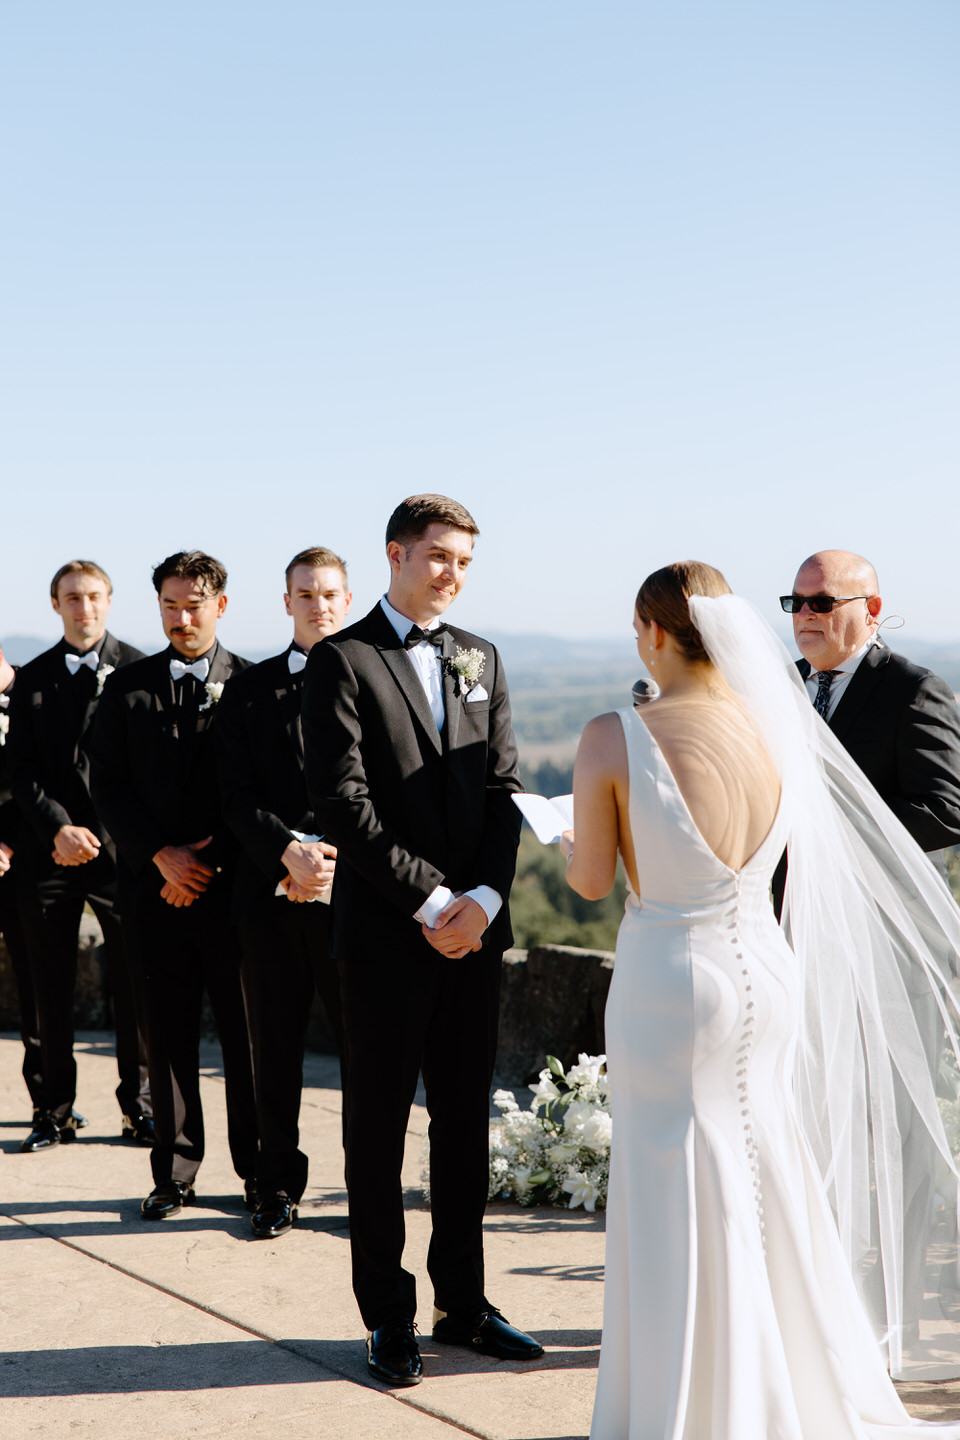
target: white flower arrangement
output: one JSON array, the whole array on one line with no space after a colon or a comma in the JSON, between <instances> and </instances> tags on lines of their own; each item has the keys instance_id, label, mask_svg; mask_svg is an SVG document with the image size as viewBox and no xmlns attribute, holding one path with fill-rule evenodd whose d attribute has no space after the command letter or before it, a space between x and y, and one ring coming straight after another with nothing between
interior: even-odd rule
<instances>
[{"instance_id":1,"label":"white flower arrangement","mask_svg":"<svg viewBox=\"0 0 960 1440\"><path fill-rule=\"evenodd\" d=\"M116 667L109 664L104 664L99 667L95 673L95 677L97 682L96 697L102 693L106 679L115 671Z\"/></svg>"},{"instance_id":2,"label":"white flower arrangement","mask_svg":"<svg viewBox=\"0 0 960 1440\"><path fill-rule=\"evenodd\" d=\"M6 742L6 738L9 728L9 716L0 710L0 747L4 746Z\"/></svg>"},{"instance_id":3,"label":"white flower arrangement","mask_svg":"<svg viewBox=\"0 0 960 1440\"><path fill-rule=\"evenodd\" d=\"M538 1083L529 1087L534 1097L530 1110L520 1108L512 1091L499 1089L492 1096L501 1118L490 1123L489 1199L514 1200L521 1205L550 1204L593 1211L606 1205L612 1125L605 1056L582 1055L566 1074L557 1058L548 1055L548 1067L541 1071ZM428 1177L425 1168L422 1178L426 1194Z\"/></svg>"},{"instance_id":4,"label":"white flower arrangement","mask_svg":"<svg viewBox=\"0 0 960 1440\"><path fill-rule=\"evenodd\" d=\"M199 707L198 713L211 709L220 701L224 690L225 682L220 682L206 681L204 687L207 695L207 699L205 703Z\"/></svg>"},{"instance_id":5,"label":"white flower arrangement","mask_svg":"<svg viewBox=\"0 0 960 1440\"><path fill-rule=\"evenodd\" d=\"M453 672L457 676L461 695L465 695L478 684L484 671L486 658L483 651L478 648L464 649L458 646L454 657L447 662Z\"/></svg>"}]
</instances>

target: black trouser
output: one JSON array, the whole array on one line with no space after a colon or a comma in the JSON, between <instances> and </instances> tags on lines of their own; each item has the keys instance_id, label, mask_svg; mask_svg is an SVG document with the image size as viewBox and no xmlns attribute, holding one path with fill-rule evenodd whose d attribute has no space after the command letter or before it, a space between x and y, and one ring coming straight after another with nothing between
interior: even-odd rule
<instances>
[{"instance_id":1,"label":"black trouser","mask_svg":"<svg viewBox=\"0 0 960 1440\"><path fill-rule=\"evenodd\" d=\"M138 1027L132 984L114 900L114 875L99 860L64 872L64 877L35 884L26 876L20 876L18 888L19 913L25 938L39 1026L42 1081L40 1109L61 1125L70 1115L76 1096L76 1065L73 1053L74 1033L74 993L76 977L79 927L85 901L89 903L102 929L108 982L113 1008L119 1081L116 1094L122 1112L132 1117L151 1111L146 1052Z\"/></svg>"},{"instance_id":2,"label":"black trouser","mask_svg":"<svg viewBox=\"0 0 960 1440\"><path fill-rule=\"evenodd\" d=\"M390 956L340 962L343 1035L342 1067L346 1109L345 1144L354 1291L368 1330L394 1319L413 1319L417 1310L415 1278L401 1265L405 1234L401 1174L405 1134L419 1073L423 1073L429 1117L432 1233L427 1260L437 1308L446 1312L471 1314L485 1306L482 1225L489 1183L489 1095L496 1050L501 955L482 951L453 962L431 951L413 958Z\"/></svg>"},{"instance_id":3,"label":"black trouser","mask_svg":"<svg viewBox=\"0 0 960 1440\"><path fill-rule=\"evenodd\" d=\"M315 987L319 992L333 1033L339 1045L340 1030L339 980L335 964L328 956L329 906L319 903L292 903L284 897L271 897L238 926L243 960L243 988L252 1049L259 1135L257 1178L261 1198L283 1191L295 1202L300 1200L307 1183L308 1158L299 1148L299 1116L303 1078L304 1045Z\"/></svg>"},{"instance_id":4,"label":"black trouser","mask_svg":"<svg viewBox=\"0 0 960 1440\"><path fill-rule=\"evenodd\" d=\"M15 874L8 873L0 878L0 933L3 937L11 960L17 990L20 1020L20 1033L24 1048L22 1073L34 1109L40 1109L42 1104L42 1066L39 1027L26 943L20 919Z\"/></svg>"},{"instance_id":5,"label":"black trouser","mask_svg":"<svg viewBox=\"0 0 960 1440\"><path fill-rule=\"evenodd\" d=\"M203 1158L205 1141L199 1079L199 1051L204 990L209 995L219 1036L224 1067L229 1145L234 1168L243 1180L252 1179L256 1172L257 1132L250 1048L241 990L239 940L217 891L228 884L218 875L213 889L190 906L178 909L160 899L161 878L151 876L121 899L142 1012L146 1020L153 1111L157 1140L150 1155L155 1183L193 1181Z\"/></svg>"}]
</instances>

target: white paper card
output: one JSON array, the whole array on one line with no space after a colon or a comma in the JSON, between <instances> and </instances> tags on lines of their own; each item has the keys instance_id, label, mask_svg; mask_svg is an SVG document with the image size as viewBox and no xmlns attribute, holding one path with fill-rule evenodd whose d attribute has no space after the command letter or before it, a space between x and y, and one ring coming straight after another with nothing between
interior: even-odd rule
<instances>
[{"instance_id":1,"label":"white paper card","mask_svg":"<svg viewBox=\"0 0 960 1440\"><path fill-rule=\"evenodd\" d=\"M562 831L573 828L573 794L549 798L532 794L514 794L512 798L531 826L540 842L546 844L559 842Z\"/></svg>"}]
</instances>

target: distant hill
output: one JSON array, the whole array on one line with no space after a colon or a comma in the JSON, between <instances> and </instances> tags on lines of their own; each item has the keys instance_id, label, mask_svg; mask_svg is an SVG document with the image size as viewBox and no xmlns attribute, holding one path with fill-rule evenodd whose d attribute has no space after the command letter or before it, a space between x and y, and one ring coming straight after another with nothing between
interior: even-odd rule
<instances>
[{"instance_id":1,"label":"distant hill","mask_svg":"<svg viewBox=\"0 0 960 1440\"><path fill-rule=\"evenodd\" d=\"M630 704L631 685L644 671L629 637L576 640L533 634L494 633L490 636L502 655L510 682L514 721L521 750L530 763L569 758L581 730L592 716ZM956 693L960 693L960 643L932 644L913 639L901 643L897 632L884 632L889 644L942 676ZM2 642L5 656L12 664L23 664L54 642L34 636L11 636ZM256 662L273 651L250 651L241 646L239 651ZM155 643L143 647L146 654L156 649Z\"/></svg>"}]
</instances>

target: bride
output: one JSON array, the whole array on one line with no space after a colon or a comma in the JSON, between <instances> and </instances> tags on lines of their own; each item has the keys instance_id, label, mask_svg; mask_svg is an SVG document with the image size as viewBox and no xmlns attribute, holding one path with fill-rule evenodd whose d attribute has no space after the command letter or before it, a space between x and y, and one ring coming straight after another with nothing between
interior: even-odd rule
<instances>
[{"instance_id":1,"label":"bride","mask_svg":"<svg viewBox=\"0 0 960 1440\"><path fill-rule=\"evenodd\" d=\"M958 1048L949 978L960 946L960 914L938 875L815 713L786 651L755 610L710 566L689 561L654 572L639 591L634 622L640 655L659 686L658 699L590 722L580 742L574 779L575 827L562 841L571 886L589 899L608 893L620 854L630 885L605 1020L615 1128L608 1201L604 1328L591 1440L905 1440L920 1434L960 1438L960 1422L938 1427L909 1419L887 1373L925 1379L960 1373L956 1247L956 1175L910 998L936 996L953 1058ZM928 1216L930 1267L919 1286L903 1273L903 1198L916 1192L901 1162L901 1126L924 1124L940 1167L938 1213ZM768 899L771 875L786 846L790 859L783 931ZM903 1296L916 1293L923 1299L905 1312Z\"/></svg>"}]
</instances>

